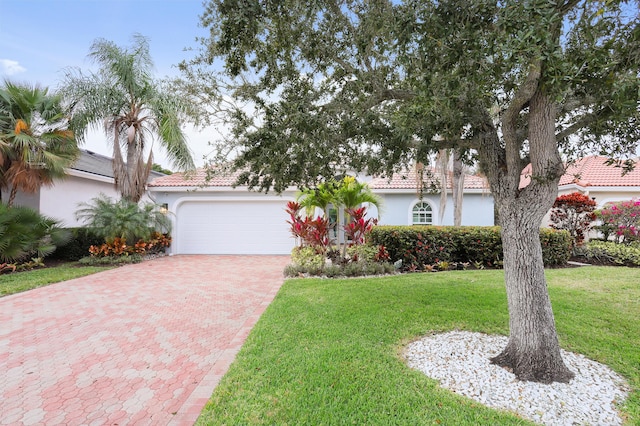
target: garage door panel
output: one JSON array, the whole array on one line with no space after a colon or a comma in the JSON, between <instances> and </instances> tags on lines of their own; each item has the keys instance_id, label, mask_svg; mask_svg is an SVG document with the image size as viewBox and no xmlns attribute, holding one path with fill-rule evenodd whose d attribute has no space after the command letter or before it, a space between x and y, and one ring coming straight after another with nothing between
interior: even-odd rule
<instances>
[{"instance_id":1,"label":"garage door panel","mask_svg":"<svg viewBox=\"0 0 640 426\"><path fill-rule=\"evenodd\" d=\"M176 240L177 252L181 254L289 254L295 242L290 235L285 212L286 201L254 201L240 202L236 201L224 202L220 201L186 202L180 205L177 212Z\"/></svg>"}]
</instances>

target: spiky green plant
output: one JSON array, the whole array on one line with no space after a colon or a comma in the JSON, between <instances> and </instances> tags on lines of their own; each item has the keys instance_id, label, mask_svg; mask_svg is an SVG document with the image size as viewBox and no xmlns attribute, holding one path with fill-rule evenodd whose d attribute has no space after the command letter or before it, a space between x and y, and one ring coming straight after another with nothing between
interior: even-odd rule
<instances>
[{"instance_id":1,"label":"spiky green plant","mask_svg":"<svg viewBox=\"0 0 640 426\"><path fill-rule=\"evenodd\" d=\"M34 210L26 207L10 207L0 202L0 261L10 263L21 262L32 257L44 257L53 252L57 246L61 245L68 241L70 234L65 230L59 227L55 220L41 215Z\"/></svg>"},{"instance_id":2,"label":"spiky green plant","mask_svg":"<svg viewBox=\"0 0 640 426\"><path fill-rule=\"evenodd\" d=\"M112 242L116 238L123 238L129 242L134 242L140 239L148 239L154 231L165 233L169 232L171 228L170 218L154 204L150 203L139 204L125 199L115 201L102 193L89 202L80 204L80 208L76 213L77 219L83 221L90 230L97 235L104 238L106 242Z\"/></svg>"}]
</instances>

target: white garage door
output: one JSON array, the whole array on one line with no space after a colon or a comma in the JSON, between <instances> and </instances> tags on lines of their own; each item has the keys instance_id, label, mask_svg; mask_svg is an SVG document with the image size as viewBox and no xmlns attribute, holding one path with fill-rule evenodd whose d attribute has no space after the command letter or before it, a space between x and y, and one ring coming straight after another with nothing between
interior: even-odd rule
<instances>
[{"instance_id":1,"label":"white garage door","mask_svg":"<svg viewBox=\"0 0 640 426\"><path fill-rule=\"evenodd\" d=\"M178 254L289 254L294 245L294 240L291 236L285 212L286 202L282 200L272 201L186 201L177 208L174 248Z\"/></svg>"}]
</instances>

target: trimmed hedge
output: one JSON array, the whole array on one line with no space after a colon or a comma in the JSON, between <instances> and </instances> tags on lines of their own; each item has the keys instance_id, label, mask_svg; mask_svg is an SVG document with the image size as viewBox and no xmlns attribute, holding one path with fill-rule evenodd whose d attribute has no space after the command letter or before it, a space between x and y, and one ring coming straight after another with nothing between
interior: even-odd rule
<instances>
[{"instance_id":1,"label":"trimmed hedge","mask_svg":"<svg viewBox=\"0 0 640 426\"><path fill-rule=\"evenodd\" d=\"M476 265L494 267L502 265L503 255L500 227L474 227L400 226L377 226L372 229L368 239L369 243L376 246L383 245L387 250L392 261L402 260L403 269L407 270L416 269L421 269L426 265L433 265L439 262L472 262ZM543 259L546 266L566 264L570 257L571 251L571 239L568 232L541 228L540 235L543 253Z\"/></svg>"},{"instance_id":2,"label":"trimmed hedge","mask_svg":"<svg viewBox=\"0 0 640 426\"><path fill-rule=\"evenodd\" d=\"M80 259L89 255L89 247L93 245L99 246L104 243L104 238L99 237L86 228L79 227L77 228L67 228L71 233L72 236L68 243L57 248L48 258L69 261L77 261Z\"/></svg>"}]
</instances>

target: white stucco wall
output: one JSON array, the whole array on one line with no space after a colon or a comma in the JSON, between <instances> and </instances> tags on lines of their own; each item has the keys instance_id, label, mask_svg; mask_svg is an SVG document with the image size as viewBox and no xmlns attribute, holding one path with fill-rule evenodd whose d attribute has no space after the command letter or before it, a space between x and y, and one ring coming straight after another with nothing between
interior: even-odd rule
<instances>
[{"instance_id":1,"label":"white stucco wall","mask_svg":"<svg viewBox=\"0 0 640 426\"><path fill-rule=\"evenodd\" d=\"M75 212L79 209L79 204L88 202L102 193L116 200L120 198L119 192L116 191L111 179L98 180L75 176L68 176L66 179L59 181L52 187L45 187L41 188L40 195L39 210L41 214L52 217L62 222L62 226L71 227L83 226L83 223L75 219Z\"/></svg>"},{"instance_id":2,"label":"white stucco wall","mask_svg":"<svg viewBox=\"0 0 640 426\"><path fill-rule=\"evenodd\" d=\"M116 200L120 199L120 193L115 189L112 178L105 177L75 170L70 170L68 175L65 179L57 180L52 187L41 187L37 193L31 194L18 192L15 201L15 205L30 207L38 211L42 214L56 219L65 227L76 227L85 225L75 219L75 213L79 208L78 204L88 202L102 193ZM7 191L2 191L2 202L8 201L9 195ZM150 198L146 195L142 198L142 202L151 202Z\"/></svg>"},{"instance_id":3,"label":"white stucco wall","mask_svg":"<svg viewBox=\"0 0 640 426\"><path fill-rule=\"evenodd\" d=\"M379 224L384 225L412 225L412 208L419 200L415 193L385 193L380 195L383 200L383 204L380 210L380 217ZM466 193L464 197L462 211L462 226L490 226L494 225L494 206L493 199L490 194L474 193ZM439 221L440 203L440 195L424 195L423 200L431 205L433 213L433 224L446 226L453 225L453 201L451 196L448 197L444 215L442 223ZM374 208L371 213L374 214Z\"/></svg>"}]
</instances>

